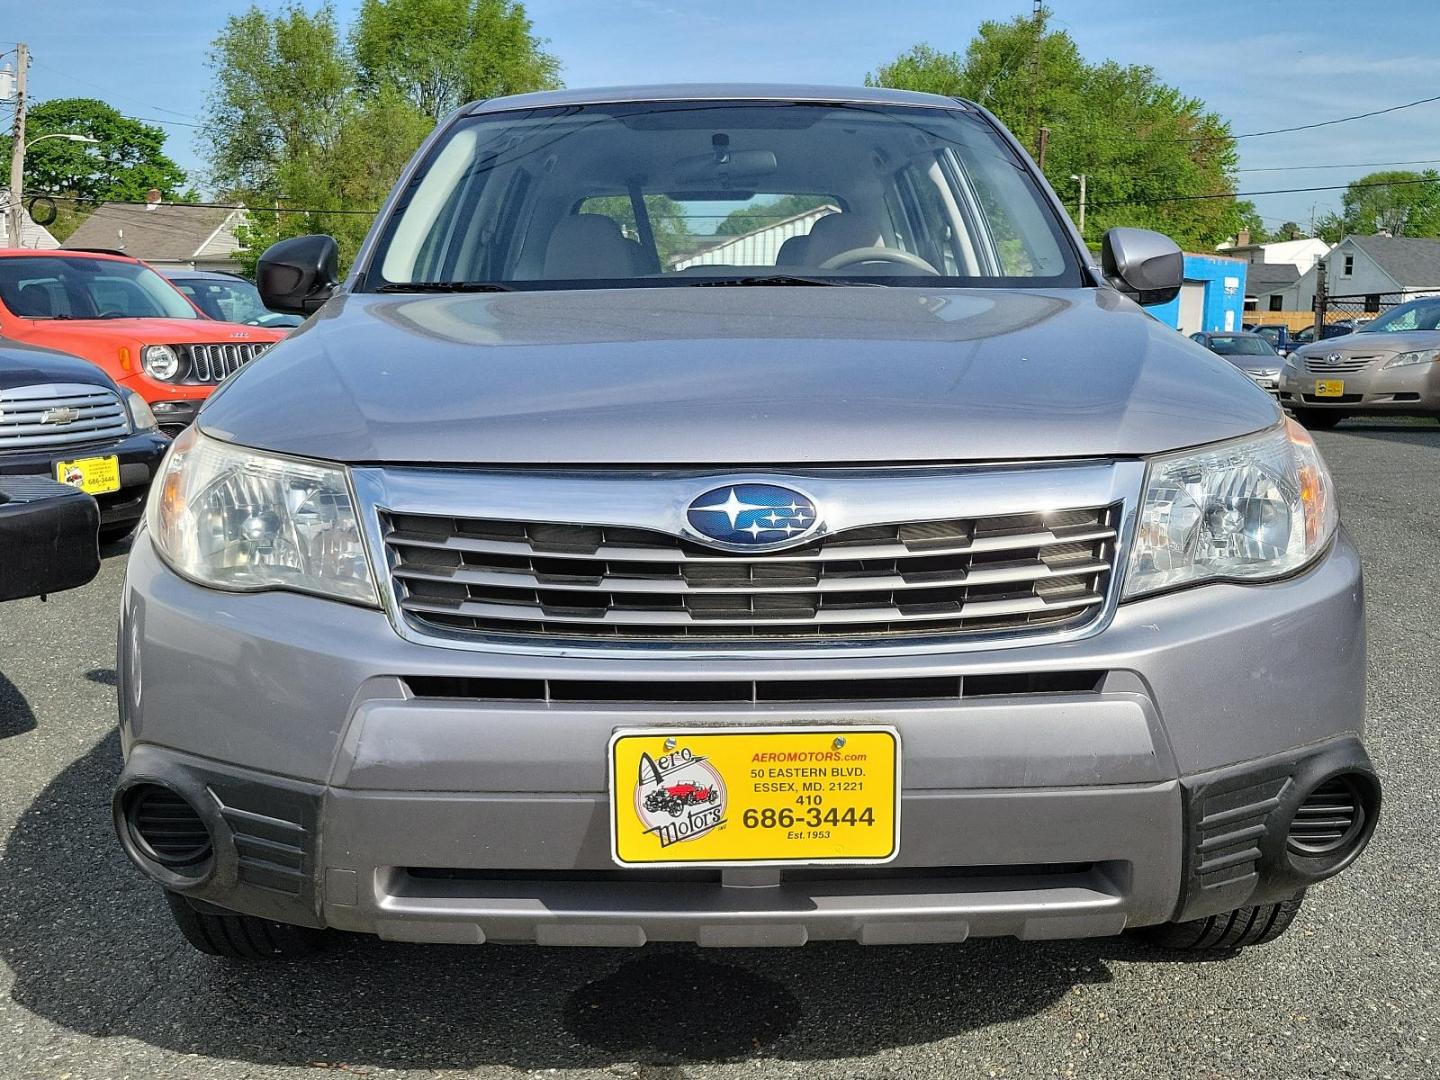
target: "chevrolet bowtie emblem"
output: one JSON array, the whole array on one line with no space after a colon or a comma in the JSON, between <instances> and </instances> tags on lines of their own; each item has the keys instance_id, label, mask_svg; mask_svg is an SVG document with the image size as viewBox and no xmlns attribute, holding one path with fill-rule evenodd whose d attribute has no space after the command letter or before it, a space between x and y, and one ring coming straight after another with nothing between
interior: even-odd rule
<instances>
[{"instance_id":1,"label":"chevrolet bowtie emblem","mask_svg":"<svg viewBox=\"0 0 1440 1080\"><path fill-rule=\"evenodd\" d=\"M40 423L46 425L67 425L74 422L80 418L79 410L71 407L57 407L46 410L41 414Z\"/></svg>"}]
</instances>

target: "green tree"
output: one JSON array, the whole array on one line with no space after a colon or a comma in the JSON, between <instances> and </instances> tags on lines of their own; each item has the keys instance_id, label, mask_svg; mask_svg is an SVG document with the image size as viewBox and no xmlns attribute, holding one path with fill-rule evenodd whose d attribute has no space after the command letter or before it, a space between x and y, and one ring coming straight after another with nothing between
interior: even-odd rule
<instances>
[{"instance_id":1,"label":"green tree","mask_svg":"<svg viewBox=\"0 0 1440 1080\"><path fill-rule=\"evenodd\" d=\"M868 83L966 97L992 110L1028 147L1034 148L1040 126L1050 130L1045 172L1073 211L1078 201L1078 184L1068 178L1073 174L1087 176L1087 235L1096 238L1107 228L1122 224L1163 230L1184 247L1206 250L1239 230L1244 208L1232 198L1182 198L1221 195L1235 191L1236 151L1227 124L1200 101L1160 81L1150 67L1086 61L1068 34L1050 29L1044 14L1040 17L983 23L963 55L920 44L866 77Z\"/></svg>"},{"instance_id":2,"label":"green tree","mask_svg":"<svg viewBox=\"0 0 1440 1080\"><path fill-rule=\"evenodd\" d=\"M254 6L229 18L212 45L210 62L215 74L202 132L216 188L251 207L250 224L241 230L241 262L251 268L261 252L278 238L327 231L339 241L342 268L348 265L371 223L368 211L377 208L411 155L434 125L434 118L461 97L553 84L557 65L541 51L519 4L487 0L367 0L354 27L346 34L329 2L311 10L295 0L272 15ZM411 67L427 49L446 58L434 67Z\"/></svg>"},{"instance_id":3,"label":"green tree","mask_svg":"<svg viewBox=\"0 0 1440 1080\"><path fill-rule=\"evenodd\" d=\"M661 267L668 266L676 257L693 251L695 241L682 205L668 196L661 194L643 196ZM583 212L608 216L618 223L627 237L638 240L639 231L632 201L626 196L606 196L587 199L582 208Z\"/></svg>"},{"instance_id":4,"label":"green tree","mask_svg":"<svg viewBox=\"0 0 1440 1080\"><path fill-rule=\"evenodd\" d=\"M824 205L831 200L823 196L800 194L788 194L768 202L740 208L729 213L718 225L715 230L716 235L742 235L790 217L795 216Z\"/></svg>"},{"instance_id":5,"label":"green tree","mask_svg":"<svg viewBox=\"0 0 1440 1080\"><path fill-rule=\"evenodd\" d=\"M436 121L466 101L557 87L560 64L534 35L523 5L509 0L364 0L350 38L362 86L371 93L393 86L420 111Z\"/></svg>"},{"instance_id":6,"label":"green tree","mask_svg":"<svg viewBox=\"0 0 1440 1080\"><path fill-rule=\"evenodd\" d=\"M1351 183L1342 197L1341 212L1326 215L1319 223L1318 230L1323 238L1333 243L1350 234L1368 235L1383 231L1395 236L1440 238L1440 172L1433 170L1418 172L1401 170L1371 173Z\"/></svg>"},{"instance_id":7,"label":"green tree","mask_svg":"<svg viewBox=\"0 0 1440 1080\"><path fill-rule=\"evenodd\" d=\"M29 109L26 141L33 144L26 155L24 189L27 195L47 194L56 196L57 217L48 229L63 241L101 201L142 201L150 189L158 189L167 200L193 199L196 193L188 187L186 173L164 153L166 134L162 128L126 118L110 105L95 99L74 98L45 100ZM87 135L97 143L80 143L44 136L61 133ZM0 158L9 159L10 138L0 138Z\"/></svg>"}]
</instances>

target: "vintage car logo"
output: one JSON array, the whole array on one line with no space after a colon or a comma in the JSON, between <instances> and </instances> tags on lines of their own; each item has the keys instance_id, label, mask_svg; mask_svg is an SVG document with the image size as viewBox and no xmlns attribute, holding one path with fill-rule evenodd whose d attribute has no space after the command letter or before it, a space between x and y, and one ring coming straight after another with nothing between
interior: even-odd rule
<instances>
[{"instance_id":1,"label":"vintage car logo","mask_svg":"<svg viewBox=\"0 0 1440 1080\"><path fill-rule=\"evenodd\" d=\"M68 425L78 420L80 416L79 411L72 407L57 407L42 411L40 419L40 423L44 425Z\"/></svg>"},{"instance_id":2,"label":"vintage car logo","mask_svg":"<svg viewBox=\"0 0 1440 1080\"><path fill-rule=\"evenodd\" d=\"M796 544L812 536L821 525L815 503L804 494L789 487L765 483L736 483L707 491L692 500L686 512L687 523L698 537L720 546L735 549L771 548Z\"/></svg>"},{"instance_id":3,"label":"vintage car logo","mask_svg":"<svg viewBox=\"0 0 1440 1080\"><path fill-rule=\"evenodd\" d=\"M641 755L634 800L635 809L647 832L655 836L662 847L699 837L725 824L726 797L724 779L705 757L693 754L689 749L681 748L654 759L649 753Z\"/></svg>"}]
</instances>

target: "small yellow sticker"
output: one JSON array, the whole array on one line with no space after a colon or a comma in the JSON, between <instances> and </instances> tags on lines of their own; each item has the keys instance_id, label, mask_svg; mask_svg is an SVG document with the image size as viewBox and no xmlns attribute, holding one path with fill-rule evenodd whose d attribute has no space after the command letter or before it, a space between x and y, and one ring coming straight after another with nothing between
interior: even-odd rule
<instances>
[{"instance_id":1,"label":"small yellow sticker","mask_svg":"<svg viewBox=\"0 0 1440 1080\"><path fill-rule=\"evenodd\" d=\"M833 728L757 728L617 731L609 744L613 858L621 865L756 865L797 863L882 863L898 854L899 829L900 753L898 734L891 728L837 726Z\"/></svg>"}]
</instances>

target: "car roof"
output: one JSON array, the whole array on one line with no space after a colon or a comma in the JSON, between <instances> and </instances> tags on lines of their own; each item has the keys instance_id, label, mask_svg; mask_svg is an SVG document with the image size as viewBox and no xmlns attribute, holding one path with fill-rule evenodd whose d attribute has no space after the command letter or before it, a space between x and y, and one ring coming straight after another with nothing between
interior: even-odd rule
<instances>
[{"instance_id":1,"label":"car roof","mask_svg":"<svg viewBox=\"0 0 1440 1080\"><path fill-rule=\"evenodd\" d=\"M1250 331L1209 331L1204 334L1209 337L1227 337L1248 338L1263 337L1263 335Z\"/></svg>"},{"instance_id":2,"label":"car roof","mask_svg":"<svg viewBox=\"0 0 1440 1080\"><path fill-rule=\"evenodd\" d=\"M776 83L698 83L602 87L546 91L501 97L469 104L461 111L469 115L524 109L578 105L704 100L752 101L839 102L973 110L973 105L961 99L932 94L878 87L818 86Z\"/></svg>"},{"instance_id":3,"label":"car roof","mask_svg":"<svg viewBox=\"0 0 1440 1080\"><path fill-rule=\"evenodd\" d=\"M29 257L50 257L96 259L137 263L141 261L137 258L115 251L56 248L58 249L0 249L0 258Z\"/></svg>"},{"instance_id":4,"label":"car roof","mask_svg":"<svg viewBox=\"0 0 1440 1080\"><path fill-rule=\"evenodd\" d=\"M226 272L184 268L156 268L157 272L168 279L197 279L239 281L248 281L240 275Z\"/></svg>"}]
</instances>

